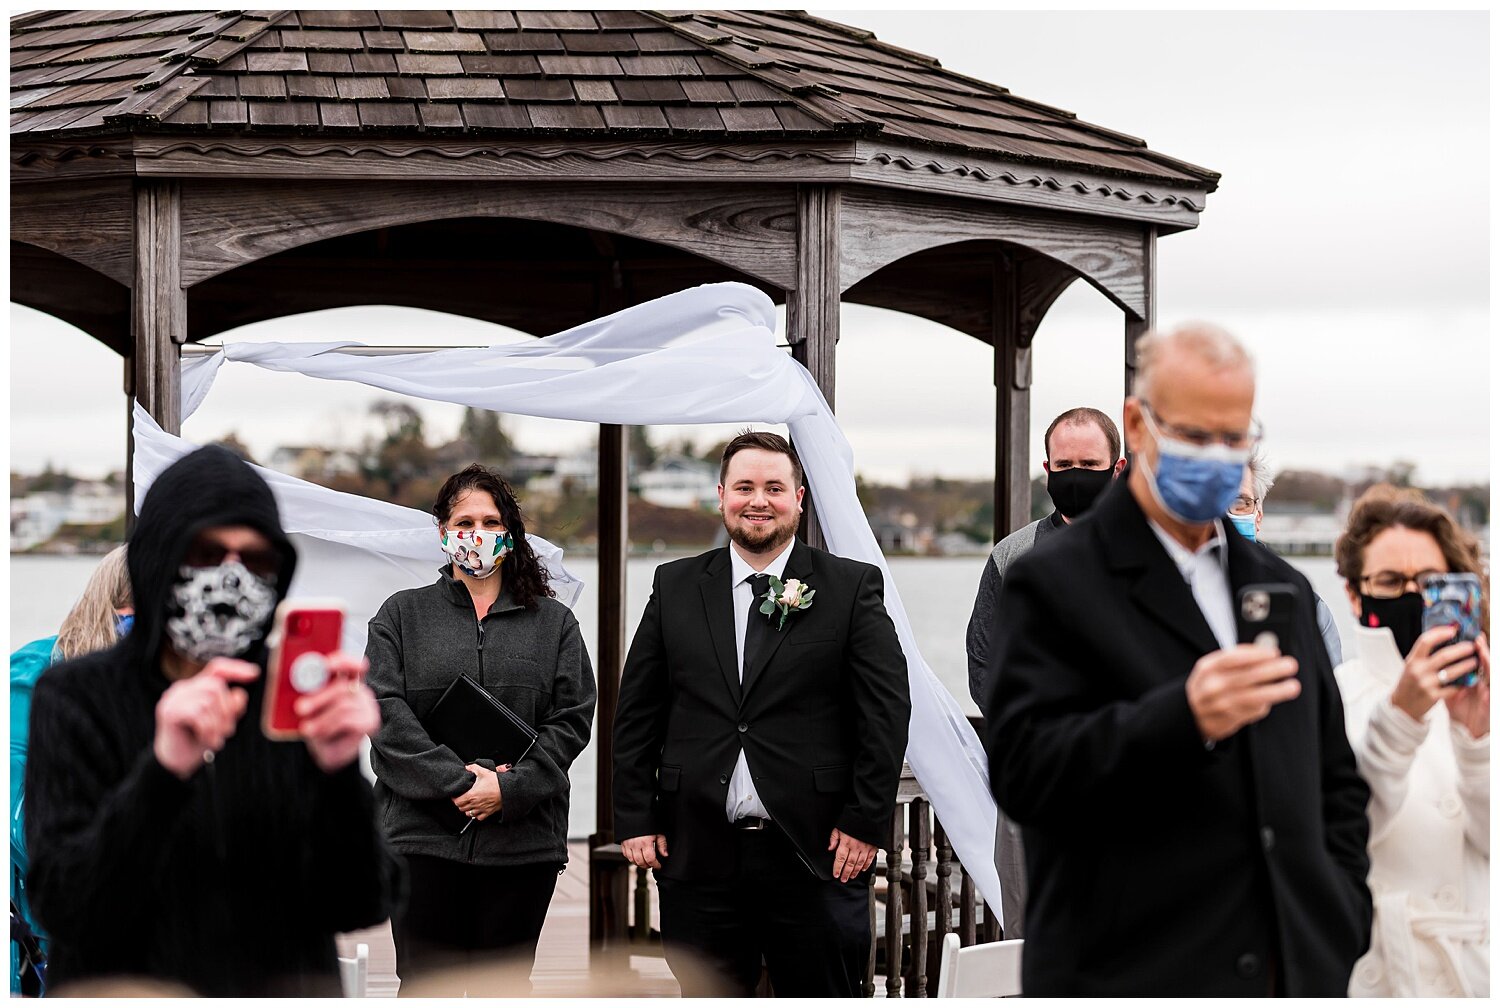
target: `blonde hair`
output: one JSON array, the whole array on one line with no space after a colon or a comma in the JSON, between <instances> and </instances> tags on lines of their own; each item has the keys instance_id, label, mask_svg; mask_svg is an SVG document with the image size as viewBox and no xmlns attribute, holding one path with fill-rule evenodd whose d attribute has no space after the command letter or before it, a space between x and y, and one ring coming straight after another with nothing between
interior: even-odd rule
<instances>
[{"instance_id":1,"label":"blonde hair","mask_svg":"<svg viewBox=\"0 0 1500 1008\"><path fill-rule=\"evenodd\" d=\"M1139 398L1150 400L1154 373L1169 349L1179 349L1216 369L1245 368L1253 371L1253 359L1238 339L1221 327L1205 322L1187 322L1171 330L1147 332L1136 344L1137 377L1135 383L1135 393Z\"/></svg>"},{"instance_id":2,"label":"blonde hair","mask_svg":"<svg viewBox=\"0 0 1500 1008\"><path fill-rule=\"evenodd\" d=\"M126 562L126 547L122 545L107 553L87 582L82 594L63 621L55 647L59 660L67 660L112 646L117 639L115 618L116 609L132 607L131 587Z\"/></svg>"}]
</instances>

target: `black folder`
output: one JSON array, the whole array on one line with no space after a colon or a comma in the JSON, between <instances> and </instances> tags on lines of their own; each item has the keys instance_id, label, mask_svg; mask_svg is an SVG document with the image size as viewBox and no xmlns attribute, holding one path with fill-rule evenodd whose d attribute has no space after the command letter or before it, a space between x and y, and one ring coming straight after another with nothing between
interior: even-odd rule
<instances>
[{"instance_id":1,"label":"black folder","mask_svg":"<svg viewBox=\"0 0 1500 1008\"><path fill-rule=\"evenodd\" d=\"M509 707L493 696L466 674L460 673L421 722L433 742L448 747L466 763L489 760L496 765L517 765L538 739L537 732ZM428 802L429 810L455 833L461 834L474 823L446 798Z\"/></svg>"}]
</instances>

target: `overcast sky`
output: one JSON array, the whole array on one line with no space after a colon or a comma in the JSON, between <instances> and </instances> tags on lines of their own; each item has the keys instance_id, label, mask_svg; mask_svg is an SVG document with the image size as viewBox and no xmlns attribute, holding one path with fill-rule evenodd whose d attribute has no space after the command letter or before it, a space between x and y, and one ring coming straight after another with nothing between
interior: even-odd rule
<instances>
[{"instance_id":1,"label":"overcast sky","mask_svg":"<svg viewBox=\"0 0 1500 1008\"><path fill-rule=\"evenodd\" d=\"M1062 14L816 11L873 31L883 40L940 58L943 65L1147 141L1152 149L1223 173L1197 228L1158 242L1158 323L1204 318L1224 324L1248 343L1259 365L1258 402L1272 466L1342 472L1353 466L1415 460L1420 482L1489 479L1489 23L1485 13ZM993 396L989 348L942 326L880 310L846 306L838 359L837 409L863 474L891 481L918 474L987 478L993 474ZM122 466L125 414L119 358L70 326L12 305L11 469L34 472L47 461L92 475ZM375 395L347 383L322 382L230 365L184 435L202 442L233 430L263 459L280 442L352 443ZM1054 414L1089 404L1120 416L1122 313L1081 282L1059 300L1040 330L1034 354L1032 468L1042 461L1040 433ZM372 343L479 344L514 338L486 324L404 309L363 307L262 323L226 335L229 340L357 339ZM507 425L531 451L583 447L594 430L565 422L509 419ZM455 432L460 408L422 404L434 434ZM662 436L696 435L706 445L724 432L664 430Z\"/></svg>"}]
</instances>

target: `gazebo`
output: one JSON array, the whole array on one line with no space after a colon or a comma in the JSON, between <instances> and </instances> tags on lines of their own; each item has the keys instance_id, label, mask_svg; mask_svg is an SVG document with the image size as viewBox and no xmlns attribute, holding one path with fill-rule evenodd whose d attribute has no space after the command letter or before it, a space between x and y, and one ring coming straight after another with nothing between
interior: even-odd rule
<instances>
[{"instance_id":1,"label":"gazebo","mask_svg":"<svg viewBox=\"0 0 1500 1008\"><path fill-rule=\"evenodd\" d=\"M997 536L1028 520L1030 348L1042 317L1066 286L1081 277L1121 308L1128 390L1134 341L1153 321L1156 238L1195 226L1218 174L1150 151L1143 142L941 67L936 60L877 40L871 33L796 12L499 11L72 12L31 12L11 20L11 299L74 324L123 356L126 388L168 432L178 430L180 347L253 321L333 307L373 303L421 307L484 319L541 336L694 284L739 279L786 303L790 347L834 404L840 300L931 318L994 346ZM600 432L599 845L612 841L608 733L625 646L626 429L607 425ZM624 877L600 867L596 903L624 902Z\"/></svg>"}]
</instances>

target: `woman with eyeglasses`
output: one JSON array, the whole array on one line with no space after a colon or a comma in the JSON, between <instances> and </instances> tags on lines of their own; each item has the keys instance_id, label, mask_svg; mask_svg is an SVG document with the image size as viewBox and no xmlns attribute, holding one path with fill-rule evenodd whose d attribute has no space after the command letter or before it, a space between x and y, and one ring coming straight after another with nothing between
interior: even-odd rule
<instances>
[{"instance_id":1,"label":"woman with eyeglasses","mask_svg":"<svg viewBox=\"0 0 1500 1008\"><path fill-rule=\"evenodd\" d=\"M1470 572L1484 577L1477 541L1416 491L1382 485L1371 488L1356 503L1336 547L1337 565L1358 623L1355 657L1337 668L1349 737L1361 773L1370 786L1370 884L1375 910L1371 947L1352 972L1351 996L1488 996L1488 945L1489 853L1489 654L1485 635L1474 642L1451 643L1455 627L1422 628L1421 579L1432 573ZM1476 670L1478 681L1467 687L1456 682Z\"/></svg>"}]
</instances>

